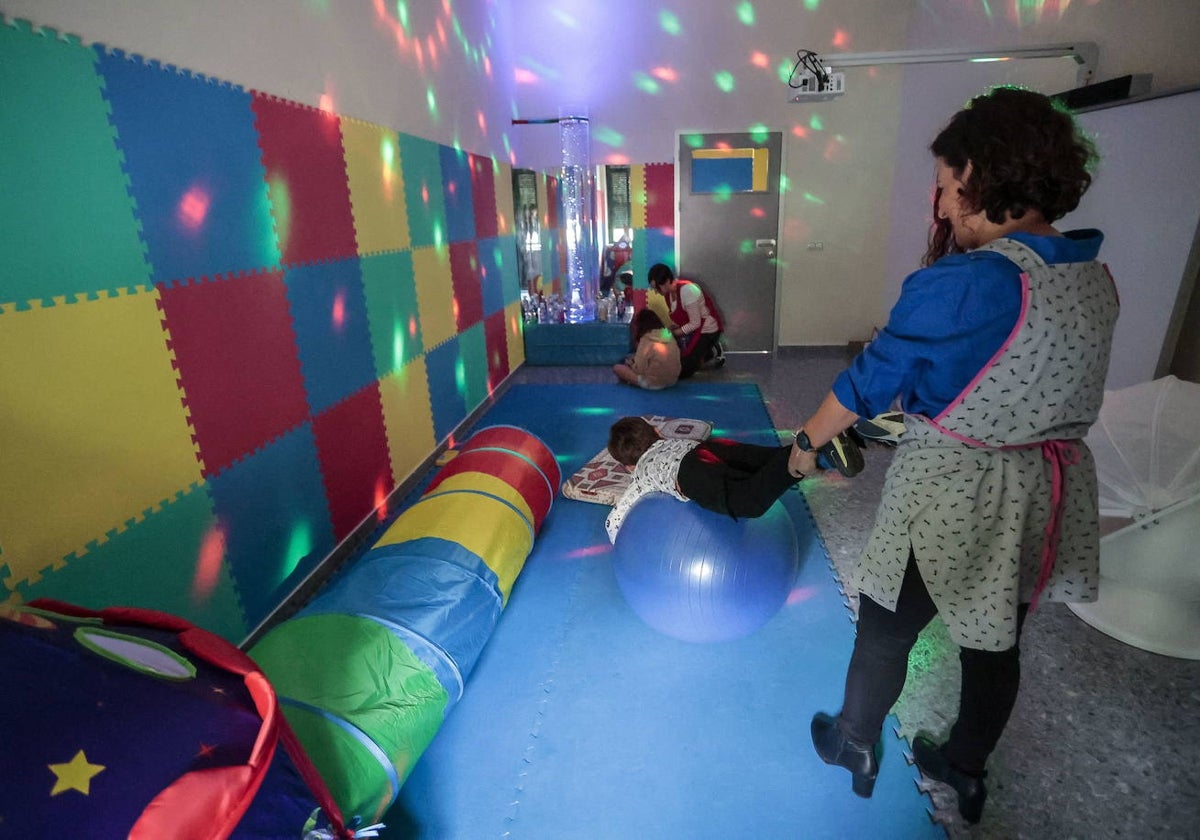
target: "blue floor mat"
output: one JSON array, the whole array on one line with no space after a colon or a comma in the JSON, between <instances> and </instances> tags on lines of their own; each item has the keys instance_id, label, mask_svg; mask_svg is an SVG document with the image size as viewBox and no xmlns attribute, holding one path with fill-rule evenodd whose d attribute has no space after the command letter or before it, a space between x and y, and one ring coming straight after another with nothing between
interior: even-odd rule
<instances>
[{"instance_id":1,"label":"blue floor mat","mask_svg":"<svg viewBox=\"0 0 1200 840\"><path fill-rule=\"evenodd\" d=\"M792 489L782 499L796 526L802 566L787 605L760 630L740 640L710 644L680 642L648 627L629 608L618 589L603 524L608 507L558 497L463 696L408 779L387 818L386 838L586 840L690 840L754 838L945 838L944 831L929 820L930 801L916 787L918 772L905 761L906 746L887 723L880 777L871 800L854 796L847 771L823 765L812 749L808 728L815 710L837 712L854 631L823 545L801 494ZM625 414L658 414L709 420L717 434L761 445L778 442L756 385L688 383L660 393L613 385L521 385L512 387L477 425L510 424L524 427L550 445L567 477L604 446L610 424Z\"/></svg>"}]
</instances>

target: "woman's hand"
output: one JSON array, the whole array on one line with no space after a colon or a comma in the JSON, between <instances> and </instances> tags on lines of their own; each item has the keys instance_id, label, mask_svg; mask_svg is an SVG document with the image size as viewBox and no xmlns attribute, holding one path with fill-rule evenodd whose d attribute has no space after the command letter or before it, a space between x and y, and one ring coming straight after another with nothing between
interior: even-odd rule
<instances>
[{"instance_id":1,"label":"woman's hand","mask_svg":"<svg viewBox=\"0 0 1200 840\"><path fill-rule=\"evenodd\" d=\"M802 451L793 444L789 455L788 468L789 474L795 478L800 478L817 471L817 454L813 451Z\"/></svg>"}]
</instances>

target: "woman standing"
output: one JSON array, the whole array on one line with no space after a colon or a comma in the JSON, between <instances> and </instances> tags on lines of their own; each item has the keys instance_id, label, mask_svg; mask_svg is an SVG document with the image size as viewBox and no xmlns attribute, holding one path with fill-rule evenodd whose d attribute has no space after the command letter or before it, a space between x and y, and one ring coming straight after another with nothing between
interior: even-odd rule
<instances>
[{"instance_id":1,"label":"woman standing","mask_svg":"<svg viewBox=\"0 0 1200 840\"><path fill-rule=\"evenodd\" d=\"M974 99L951 119L931 145L937 169L936 218L923 268L907 278L885 329L841 375L815 415L804 424L792 453L793 468L804 473L813 465L811 451L860 417L878 415L899 398L907 429L888 470L876 523L854 578L861 595L856 640L839 715L815 714L811 737L822 760L851 770L855 793L870 796L878 770L877 748L883 721L904 687L909 653L925 624L940 614L960 650L962 677L959 714L943 744L918 736L912 746L922 774L954 787L964 819L978 822L986 796L985 766L1007 723L1018 692L1020 672L1018 640L1027 610L1040 599L1081 602L1095 599L1099 572L1095 465L1082 439L1099 413L1118 305L1113 281L1097 257L1103 235L1093 230L1061 233L1051 224L1075 208L1091 181L1087 168L1095 153L1069 117L1041 94L1004 87Z\"/></svg>"}]
</instances>

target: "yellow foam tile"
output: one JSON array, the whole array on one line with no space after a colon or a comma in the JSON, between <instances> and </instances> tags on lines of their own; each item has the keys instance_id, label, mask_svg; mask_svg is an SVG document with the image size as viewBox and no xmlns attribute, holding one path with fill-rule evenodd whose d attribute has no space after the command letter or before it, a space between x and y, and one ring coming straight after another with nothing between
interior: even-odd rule
<instances>
[{"instance_id":1,"label":"yellow foam tile","mask_svg":"<svg viewBox=\"0 0 1200 840\"><path fill-rule=\"evenodd\" d=\"M377 125L343 117L340 121L352 210L359 254L370 254L405 249L411 245L406 205L400 148L396 132Z\"/></svg>"}]
</instances>

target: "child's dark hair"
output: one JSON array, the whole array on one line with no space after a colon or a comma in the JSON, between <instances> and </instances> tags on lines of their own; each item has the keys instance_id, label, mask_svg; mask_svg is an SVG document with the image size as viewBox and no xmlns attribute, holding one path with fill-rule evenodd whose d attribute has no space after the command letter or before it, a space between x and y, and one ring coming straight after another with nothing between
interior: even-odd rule
<instances>
[{"instance_id":1,"label":"child's dark hair","mask_svg":"<svg viewBox=\"0 0 1200 840\"><path fill-rule=\"evenodd\" d=\"M998 87L971 100L966 107L956 113L932 143L929 149L960 177L970 163L963 190L964 204L984 213L989 221L1000 225L1009 217L1020 220L1030 208L1040 211L1047 222L1054 222L1075 209L1093 179L1088 169L1096 157L1095 145L1079 130L1071 115L1047 96L1015 87ZM925 264L941 255L932 254L936 230L932 232ZM944 228L937 247L949 254Z\"/></svg>"},{"instance_id":2,"label":"child's dark hair","mask_svg":"<svg viewBox=\"0 0 1200 840\"><path fill-rule=\"evenodd\" d=\"M660 437L654 426L641 417L627 416L616 421L611 427L608 445L609 452L616 461L627 466L634 466L640 458Z\"/></svg>"},{"instance_id":3,"label":"child's dark hair","mask_svg":"<svg viewBox=\"0 0 1200 840\"><path fill-rule=\"evenodd\" d=\"M657 287L658 283L673 281L675 276L671 268L667 265L663 263L655 263L648 269L648 282L651 287Z\"/></svg>"},{"instance_id":4,"label":"child's dark hair","mask_svg":"<svg viewBox=\"0 0 1200 840\"><path fill-rule=\"evenodd\" d=\"M633 332L635 345L646 334L663 328L663 324L659 315L649 308L645 308L638 311L634 317L633 324Z\"/></svg>"}]
</instances>

